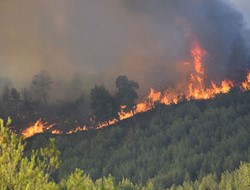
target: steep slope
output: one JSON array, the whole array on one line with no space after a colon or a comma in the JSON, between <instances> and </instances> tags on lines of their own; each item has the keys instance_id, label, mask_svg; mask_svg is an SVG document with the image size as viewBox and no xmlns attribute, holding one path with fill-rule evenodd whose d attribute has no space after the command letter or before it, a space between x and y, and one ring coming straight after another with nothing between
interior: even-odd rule
<instances>
[{"instance_id":1,"label":"steep slope","mask_svg":"<svg viewBox=\"0 0 250 190\"><path fill-rule=\"evenodd\" d=\"M241 92L234 88L229 94L222 94L211 100L183 102L177 105L167 106L163 105L159 105L154 109L148 112L136 116L137 121L136 123L131 119L125 120L113 126L98 130L92 130L71 135L59 136L55 136L57 145L62 153L62 164L59 170L55 175L56 180L66 176L76 168L80 168L90 174L94 179L111 174L118 180L126 177L137 183L144 183L150 179L156 188L163 187L169 187L174 184L178 185L188 180L194 181L195 179L203 177L210 173L215 173L218 177L223 172L227 170L232 170L238 167L241 161L250 162L250 92ZM28 149L33 149L44 145L53 134L41 134L28 139Z\"/></svg>"}]
</instances>

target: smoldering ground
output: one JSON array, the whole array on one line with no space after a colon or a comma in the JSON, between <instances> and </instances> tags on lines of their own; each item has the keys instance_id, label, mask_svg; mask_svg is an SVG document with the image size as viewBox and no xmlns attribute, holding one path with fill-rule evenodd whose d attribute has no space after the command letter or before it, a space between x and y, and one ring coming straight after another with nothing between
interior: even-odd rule
<instances>
[{"instance_id":1,"label":"smoldering ground","mask_svg":"<svg viewBox=\"0 0 250 190\"><path fill-rule=\"evenodd\" d=\"M9 78L14 86L21 88L30 84L33 76L41 70L46 70L53 76L55 96L65 96L65 91L70 91L68 85L76 80L80 80L79 87L87 91L96 83L102 83L110 89L114 89L114 82L117 75L124 74L140 83L143 90L152 87L160 89L179 81L184 77L180 68L183 61L190 60L190 40L185 33L185 26L180 24L179 20L185 19L203 47L209 53L209 59L206 64L207 73L212 80L220 80L227 77L238 78L233 73L240 72L248 63L247 53L248 51L242 36L245 26L243 15L232 5L223 0L140 0L74 0L70 1L64 0L27 0L23 1L13 0L2 0L0 4L0 61L2 78Z\"/></svg>"}]
</instances>

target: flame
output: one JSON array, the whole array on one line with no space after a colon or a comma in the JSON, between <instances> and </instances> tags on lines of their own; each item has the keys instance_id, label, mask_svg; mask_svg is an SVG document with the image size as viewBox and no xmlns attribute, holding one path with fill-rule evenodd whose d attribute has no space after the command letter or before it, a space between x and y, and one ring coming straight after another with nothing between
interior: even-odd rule
<instances>
[{"instance_id":1,"label":"flame","mask_svg":"<svg viewBox=\"0 0 250 190\"><path fill-rule=\"evenodd\" d=\"M193 61L193 64L195 72L191 73L188 86L188 92L185 98L188 100L193 99L207 99L214 98L216 94L223 93L228 93L232 86L233 86L233 82L229 80L223 80L220 85L216 85L215 82L211 81L210 83L210 87L206 88L205 81L206 78L204 65L203 63L208 55L206 51L201 47L197 40L198 39L194 39L192 46L191 53Z\"/></svg>"},{"instance_id":2,"label":"flame","mask_svg":"<svg viewBox=\"0 0 250 190\"><path fill-rule=\"evenodd\" d=\"M183 99L189 100L194 99L199 99L197 100L205 99L209 99L214 98L217 94L224 93L228 93L235 84L230 80L224 79L220 84L216 84L214 81L210 81L210 84L205 84L206 78L205 68L203 63L207 58L209 56L207 52L201 47L198 41L191 32L189 29L189 33L193 41L191 47L190 54L193 60L189 61L185 61L181 64L187 67L193 67L193 71L189 76L186 85L184 80L180 86L182 87L169 88L163 92L157 91L151 88L148 96L144 102L138 103L135 107L134 113L136 114L140 113L145 112L155 107L155 105L157 102L165 105L176 104ZM127 113L120 111L119 116L120 120L124 120L133 116L132 111ZM242 85L242 89L246 90L250 90L250 73L249 73L246 81ZM98 129L108 126L106 123L103 123L98 126ZM116 123L116 119L109 122L112 123ZM122 110L126 107L122 105L121 110Z\"/></svg>"},{"instance_id":3,"label":"flame","mask_svg":"<svg viewBox=\"0 0 250 190\"><path fill-rule=\"evenodd\" d=\"M81 131L88 131L88 130L87 126L79 127L81 126L77 127L76 129L66 132L66 134L71 134Z\"/></svg>"},{"instance_id":4,"label":"flame","mask_svg":"<svg viewBox=\"0 0 250 190\"><path fill-rule=\"evenodd\" d=\"M200 46L196 39L195 39L192 46L193 46L191 50L191 54L193 58L195 71L199 74L203 75L205 70L204 69L203 63L202 62L204 58L207 54L207 53L204 49L203 50Z\"/></svg>"},{"instance_id":5,"label":"flame","mask_svg":"<svg viewBox=\"0 0 250 190\"><path fill-rule=\"evenodd\" d=\"M181 63L184 69L191 67L189 70L192 72L187 75L186 80L181 82L175 86L167 89L162 92L155 90L151 88L150 92L145 101L137 104L134 108L134 113L136 114L148 111L155 107L156 103L166 104L164 105L176 104L184 99L188 100L197 99L197 100L214 98L217 94L224 93L228 93L232 87L236 85L230 80L226 79L219 83L219 84L213 81L208 81L206 75L206 71L204 63L209 56L207 52L202 48L198 41L189 29L187 34L191 37L192 41L190 49L191 60ZM54 126L52 125L43 124L40 118L36 123L28 128L21 133L26 138L30 137L37 133L42 133L51 129ZM117 114L119 115L119 120L115 119L111 119L111 120L107 122L99 123L96 129L100 129L105 127L116 123L120 120L123 120L132 117L133 115L132 111L126 113L122 111ZM250 73L248 73L247 78L243 83L239 85L241 90L244 91L250 90ZM83 126L67 132L64 134L71 134L75 133L79 131L88 131L88 126ZM53 134L63 134L60 130L54 130L50 132ZM121 110L123 110L127 106L121 106ZM67 121L64 123L67 124Z\"/></svg>"},{"instance_id":6,"label":"flame","mask_svg":"<svg viewBox=\"0 0 250 190\"><path fill-rule=\"evenodd\" d=\"M63 133L59 130L54 130L50 132L53 134L57 134L58 135Z\"/></svg>"},{"instance_id":7,"label":"flame","mask_svg":"<svg viewBox=\"0 0 250 190\"><path fill-rule=\"evenodd\" d=\"M22 134L22 135L25 139L39 133L42 133L50 129L54 126L54 124L50 125L49 125L46 123L42 123L41 118L39 119L35 122L36 123L32 125L20 133Z\"/></svg>"},{"instance_id":8,"label":"flame","mask_svg":"<svg viewBox=\"0 0 250 190\"><path fill-rule=\"evenodd\" d=\"M241 84L241 88L243 91L247 91L250 90L250 73L248 73L246 80Z\"/></svg>"},{"instance_id":9,"label":"flame","mask_svg":"<svg viewBox=\"0 0 250 190\"><path fill-rule=\"evenodd\" d=\"M43 123L41 118L40 118L33 124L29 127L23 131L21 133L24 138L25 139L30 137L36 134L47 132L49 132L53 134L59 135L60 134L72 134L81 131L86 131L88 130L87 126L79 127L76 128L72 130L65 133L57 129L53 130L50 129L56 125L54 124L48 125L48 123Z\"/></svg>"}]
</instances>

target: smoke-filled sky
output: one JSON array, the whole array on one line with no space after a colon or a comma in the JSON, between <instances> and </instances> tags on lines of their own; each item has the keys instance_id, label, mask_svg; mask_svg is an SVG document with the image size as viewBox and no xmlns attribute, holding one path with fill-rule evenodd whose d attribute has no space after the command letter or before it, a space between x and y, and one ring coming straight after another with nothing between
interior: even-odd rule
<instances>
[{"instance_id":1,"label":"smoke-filled sky","mask_svg":"<svg viewBox=\"0 0 250 190\"><path fill-rule=\"evenodd\" d=\"M242 12L243 16L244 16L244 18L248 25L249 28L250 26L250 4L249 0L226 0L233 4L234 7L235 5L235 8Z\"/></svg>"},{"instance_id":2,"label":"smoke-filled sky","mask_svg":"<svg viewBox=\"0 0 250 190\"><path fill-rule=\"evenodd\" d=\"M238 41L247 21L249 23L250 3L246 0L157 0L153 1L149 0L52 0L0 0L0 58L1 74L0 78L10 78L14 86L21 87L30 84L32 77L41 70L47 70L53 77L55 81L60 79L71 80L77 73L84 80L89 80L106 83L113 79L120 74L126 74L131 78L149 86L161 83L170 84L181 77L177 71L180 63L189 58L189 40L185 34L185 27L179 21L185 19L190 26L202 45L212 57L211 64L207 66L210 70L212 76L216 76L221 72L226 73L233 42Z\"/></svg>"}]
</instances>

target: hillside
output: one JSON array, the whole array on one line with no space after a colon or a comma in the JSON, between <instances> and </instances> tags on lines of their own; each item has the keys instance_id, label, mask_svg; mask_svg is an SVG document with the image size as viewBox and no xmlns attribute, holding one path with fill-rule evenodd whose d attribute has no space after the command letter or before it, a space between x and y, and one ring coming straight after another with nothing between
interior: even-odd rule
<instances>
[{"instance_id":1,"label":"hillside","mask_svg":"<svg viewBox=\"0 0 250 190\"><path fill-rule=\"evenodd\" d=\"M239 167L241 161L250 162L250 92L241 92L234 88L229 94L218 95L215 99L210 100L183 102L172 106L159 105L154 109L148 112L136 115L136 124L133 119L123 121L113 126L98 130L91 130L70 135L62 135L40 134L32 137L27 140L28 144L26 152L32 149L38 148L47 144L49 137L55 137L57 146L61 152L62 163L59 169L54 175L57 181L67 176L77 168L81 168L94 179L111 174L119 181L125 177L138 184L145 184L149 179L153 184L155 189L170 187L174 184L178 185L186 181L200 179L211 173L219 176L227 170L231 171Z\"/></svg>"}]
</instances>

